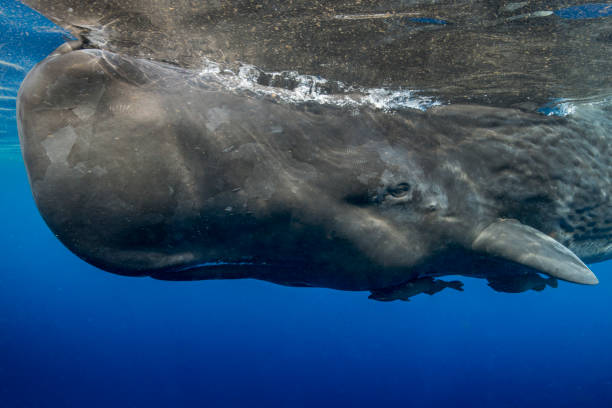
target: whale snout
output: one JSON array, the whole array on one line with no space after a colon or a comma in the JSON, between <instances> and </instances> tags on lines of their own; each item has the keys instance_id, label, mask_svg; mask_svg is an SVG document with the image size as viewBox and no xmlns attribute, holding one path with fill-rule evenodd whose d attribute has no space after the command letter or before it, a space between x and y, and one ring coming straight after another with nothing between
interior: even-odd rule
<instances>
[{"instance_id":1,"label":"whale snout","mask_svg":"<svg viewBox=\"0 0 612 408\"><path fill-rule=\"evenodd\" d=\"M191 199L185 192L186 176L176 147L176 131L167 127L166 110L156 95L130 83L115 79L116 71L110 73L102 53L95 50L56 53L40 63L28 74L19 91L18 106L19 132L23 155L36 204L48 226L66 246L82 258L104 269L131 275L143 275L148 271L192 263L196 259L190 250L180 246L182 233L175 228L179 199L188 204ZM160 161L158 155L169 158Z\"/></svg>"}]
</instances>

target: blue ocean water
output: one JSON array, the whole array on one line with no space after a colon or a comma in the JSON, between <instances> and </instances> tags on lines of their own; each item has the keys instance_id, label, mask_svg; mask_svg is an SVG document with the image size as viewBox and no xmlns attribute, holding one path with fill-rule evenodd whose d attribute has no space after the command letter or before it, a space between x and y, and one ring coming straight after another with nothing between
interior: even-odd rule
<instances>
[{"instance_id":1,"label":"blue ocean water","mask_svg":"<svg viewBox=\"0 0 612 408\"><path fill-rule=\"evenodd\" d=\"M561 282L558 289L518 294L495 293L482 281L465 279L465 292L445 291L435 296L419 295L410 302L377 302L367 299L367 294L308 288L289 288L258 281L161 282L146 278L119 277L93 268L67 251L46 227L34 206L18 147L14 107L16 91L27 70L62 42L65 34L37 14L11 0L1 0L0 9L0 88L0 143L0 213L2 262L0 268L0 407L310 407L314 406L501 407L612 407L612 318L608 315L612 301L612 261L591 266L602 282L596 287L586 287Z\"/></svg>"}]
</instances>

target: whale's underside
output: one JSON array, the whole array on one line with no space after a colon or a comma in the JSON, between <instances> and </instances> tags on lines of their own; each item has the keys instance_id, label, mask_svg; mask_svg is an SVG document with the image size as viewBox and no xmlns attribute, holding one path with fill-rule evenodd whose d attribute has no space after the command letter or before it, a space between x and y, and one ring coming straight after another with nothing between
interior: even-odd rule
<instances>
[{"instance_id":1,"label":"whale's underside","mask_svg":"<svg viewBox=\"0 0 612 408\"><path fill-rule=\"evenodd\" d=\"M612 18L566 18L571 1L546 1L535 4L501 1L213 1L23 1L73 33L79 39L61 47L31 71L19 92L18 118L22 147L34 196L42 216L61 241L84 260L113 273L170 280L257 278L288 285L372 291L371 299L404 301L419 293L435 294L447 287L462 291L462 283L439 279L447 274L485 278L494 290L512 293L557 286L556 278L586 285L598 282L585 263L612 257L612 160L611 156ZM560 97L573 102L573 113L565 117L545 116L537 110ZM312 87L304 93L304 77Z\"/></svg>"}]
</instances>

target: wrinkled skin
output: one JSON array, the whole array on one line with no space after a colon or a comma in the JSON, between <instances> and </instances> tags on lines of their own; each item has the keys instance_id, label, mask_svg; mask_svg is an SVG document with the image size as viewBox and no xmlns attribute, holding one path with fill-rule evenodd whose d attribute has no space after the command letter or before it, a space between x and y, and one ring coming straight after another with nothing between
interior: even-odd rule
<instances>
[{"instance_id":1,"label":"wrinkled skin","mask_svg":"<svg viewBox=\"0 0 612 408\"><path fill-rule=\"evenodd\" d=\"M20 89L18 107L20 138L34 196L45 221L62 242L81 258L103 269L120 274L175 280L252 277L289 285L321 286L349 290L372 290L395 286L421 277L453 274L511 280L541 272L580 283L597 283L595 278L573 253L587 262L604 260L611 256L612 207L610 201L612 173L609 133L611 113L589 105L569 118L547 117L518 110L469 105L441 106L430 110L387 113L367 108L347 109L317 104L292 104L244 92L231 91L211 78L156 62L140 60L100 50L71 50L65 46L31 70ZM521 256L531 254L542 259L536 263Z\"/></svg>"}]
</instances>

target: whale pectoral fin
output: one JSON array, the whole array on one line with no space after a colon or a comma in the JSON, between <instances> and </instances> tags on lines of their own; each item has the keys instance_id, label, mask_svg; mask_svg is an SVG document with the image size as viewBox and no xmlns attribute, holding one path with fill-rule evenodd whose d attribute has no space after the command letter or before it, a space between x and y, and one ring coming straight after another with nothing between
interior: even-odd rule
<instances>
[{"instance_id":1,"label":"whale pectoral fin","mask_svg":"<svg viewBox=\"0 0 612 408\"><path fill-rule=\"evenodd\" d=\"M517 285L515 279L500 279L496 277L487 277L488 285L490 287L497 292L508 293L520 293L529 290L529 288L525 288L521 287L523 285Z\"/></svg>"},{"instance_id":2,"label":"whale pectoral fin","mask_svg":"<svg viewBox=\"0 0 612 408\"><path fill-rule=\"evenodd\" d=\"M556 278L551 277L547 280L546 284L550 287L552 288L556 288L558 287L558 283Z\"/></svg>"},{"instance_id":3,"label":"whale pectoral fin","mask_svg":"<svg viewBox=\"0 0 612 408\"><path fill-rule=\"evenodd\" d=\"M368 297L368 299L377 300L375 301L389 302L397 300L400 300L405 302L409 302L411 298L404 296L397 296L393 297L385 296L381 296L377 293L372 292Z\"/></svg>"},{"instance_id":4,"label":"whale pectoral fin","mask_svg":"<svg viewBox=\"0 0 612 408\"><path fill-rule=\"evenodd\" d=\"M538 273L530 272L531 273L512 275L490 276L486 277L489 287L498 292L513 293L520 293L532 290L539 292L544 290L551 281L557 282L555 278L543 278Z\"/></svg>"},{"instance_id":5,"label":"whale pectoral fin","mask_svg":"<svg viewBox=\"0 0 612 408\"><path fill-rule=\"evenodd\" d=\"M453 280L455 281L446 282L446 287L451 288L455 290L463 292L464 290L463 286L464 286L463 282L457 280Z\"/></svg>"},{"instance_id":6,"label":"whale pectoral fin","mask_svg":"<svg viewBox=\"0 0 612 408\"><path fill-rule=\"evenodd\" d=\"M459 291L463 291L463 283L459 281L453 281L449 282L442 280L429 277L424 277L395 286L381 289L372 290L369 298L380 301L392 301L396 300L409 301L411 297L423 293L430 295L433 295L447 288L451 288Z\"/></svg>"},{"instance_id":7,"label":"whale pectoral fin","mask_svg":"<svg viewBox=\"0 0 612 408\"><path fill-rule=\"evenodd\" d=\"M370 299L379 301L388 302L398 300L409 302L411 297L401 294L396 294L389 292L384 292L377 290L373 290L368 297Z\"/></svg>"},{"instance_id":8,"label":"whale pectoral fin","mask_svg":"<svg viewBox=\"0 0 612 408\"><path fill-rule=\"evenodd\" d=\"M472 249L489 255L527 266L552 277L576 283L593 285L598 283L596 276L573 252L552 238L533 228L514 220L505 219L492 223L481 232L472 244Z\"/></svg>"}]
</instances>

